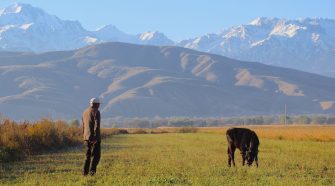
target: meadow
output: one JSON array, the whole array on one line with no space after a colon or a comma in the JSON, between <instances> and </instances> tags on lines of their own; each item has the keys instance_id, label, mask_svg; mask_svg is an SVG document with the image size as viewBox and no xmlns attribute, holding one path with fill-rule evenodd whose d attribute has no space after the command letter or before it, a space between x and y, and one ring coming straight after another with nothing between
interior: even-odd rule
<instances>
[{"instance_id":1,"label":"meadow","mask_svg":"<svg viewBox=\"0 0 335 186\"><path fill-rule=\"evenodd\" d=\"M114 135L103 140L102 147L102 156L96 176L85 177L81 175L84 158L84 150L82 146L77 146L66 150L29 156L25 160L6 163L1 163L0 170L0 185L335 185L335 142L334 138L335 126L249 126L259 134L261 144L259 150L259 168L246 166L242 167L239 151L235 151L236 167L228 168L227 163L227 145L224 133L227 128L181 128L137 129L128 130L131 134Z\"/></svg>"}]
</instances>

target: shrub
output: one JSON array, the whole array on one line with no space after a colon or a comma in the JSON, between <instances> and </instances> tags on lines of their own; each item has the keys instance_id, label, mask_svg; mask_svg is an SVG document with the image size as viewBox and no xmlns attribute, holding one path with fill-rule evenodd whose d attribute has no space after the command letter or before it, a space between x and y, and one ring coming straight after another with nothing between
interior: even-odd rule
<instances>
[{"instance_id":1,"label":"shrub","mask_svg":"<svg viewBox=\"0 0 335 186\"><path fill-rule=\"evenodd\" d=\"M147 131L143 129L134 129L136 130L132 131L132 134L147 134Z\"/></svg>"},{"instance_id":2,"label":"shrub","mask_svg":"<svg viewBox=\"0 0 335 186\"><path fill-rule=\"evenodd\" d=\"M193 133L197 132L197 128L193 127L183 127L178 129L178 133Z\"/></svg>"},{"instance_id":3,"label":"shrub","mask_svg":"<svg viewBox=\"0 0 335 186\"><path fill-rule=\"evenodd\" d=\"M0 123L0 131L1 133L0 138L1 154L0 156L2 160L6 160L10 157L17 160L19 156L24 155L34 154L49 150L57 150L57 149L69 146L78 145L81 141L81 137L82 135L80 129L76 127L72 127L68 126L65 122L61 121L54 121L46 119L43 119L34 123L25 122L21 123L15 123L14 121L6 120L2 123Z\"/></svg>"},{"instance_id":4,"label":"shrub","mask_svg":"<svg viewBox=\"0 0 335 186\"><path fill-rule=\"evenodd\" d=\"M157 134L170 133L168 131L159 129L155 129L157 130L151 130L151 134Z\"/></svg>"},{"instance_id":5,"label":"shrub","mask_svg":"<svg viewBox=\"0 0 335 186\"><path fill-rule=\"evenodd\" d=\"M109 128L103 128L105 129L101 129L101 137L104 138L105 138L112 135L123 134L128 134L128 131L125 129Z\"/></svg>"},{"instance_id":6,"label":"shrub","mask_svg":"<svg viewBox=\"0 0 335 186\"><path fill-rule=\"evenodd\" d=\"M129 134L129 132L125 129L117 129L119 130L119 134Z\"/></svg>"}]
</instances>

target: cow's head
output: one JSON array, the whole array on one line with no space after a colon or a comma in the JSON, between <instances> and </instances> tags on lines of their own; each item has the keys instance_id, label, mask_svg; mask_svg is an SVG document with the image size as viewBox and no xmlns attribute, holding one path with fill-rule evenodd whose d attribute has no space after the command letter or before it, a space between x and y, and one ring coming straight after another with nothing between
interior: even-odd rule
<instances>
[{"instance_id":1,"label":"cow's head","mask_svg":"<svg viewBox=\"0 0 335 186\"><path fill-rule=\"evenodd\" d=\"M246 152L246 157L247 163L250 167L255 159L257 160L258 152L258 151L259 150L251 150Z\"/></svg>"},{"instance_id":2,"label":"cow's head","mask_svg":"<svg viewBox=\"0 0 335 186\"><path fill-rule=\"evenodd\" d=\"M252 132L251 137L250 143L249 145L249 149L246 153L246 157L247 163L250 167L252 165L253 161L256 161L257 168L258 166L258 151L259 141L257 136L255 132Z\"/></svg>"}]
</instances>

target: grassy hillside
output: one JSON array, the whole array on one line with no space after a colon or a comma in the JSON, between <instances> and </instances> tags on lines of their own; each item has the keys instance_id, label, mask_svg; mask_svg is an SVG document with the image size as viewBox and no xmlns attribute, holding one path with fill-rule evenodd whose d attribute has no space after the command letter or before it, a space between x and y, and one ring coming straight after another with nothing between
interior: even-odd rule
<instances>
[{"instance_id":1,"label":"grassy hillside","mask_svg":"<svg viewBox=\"0 0 335 186\"><path fill-rule=\"evenodd\" d=\"M237 168L227 168L227 146L225 136L221 133L166 133L164 134L140 134L118 135L103 140L102 149L102 157L96 176L82 177L81 172L85 155L82 148L76 148L63 152L32 156L21 162L3 163L0 168L0 184L7 185L153 185L171 184L184 185L257 185L335 185L335 179L335 145L334 141L323 142L314 140L292 140L278 139L261 138L261 145L259 151L260 167L242 167L239 152L236 152L236 158Z\"/></svg>"},{"instance_id":2,"label":"grassy hillside","mask_svg":"<svg viewBox=\"0 0 335 186\"><path fill-rule=\"evenodd\" d=\"M246 116L259 115L281 115L286 105L290 115L315 114L335 114L335 85L335 79L295 70L266 65L254 62L244 62L216 55L178 47L165 46L163 47L136 45L125 43L112 42L93 45L71 51L58 51L39 54L33 54L17 53L16 55L0 54L0 79L2 92L0 102L0 112L15 120L23 118L30 120L36 120L43 116L55 118L71 119L80 117L81 110L87 106L87 98L93 95L102 95L104 104L100 107L103 118L112 118L119 115L125 118L151 118L158 116L163 118L178 116L204 118L242 115Z\"/></svg>"}]
</instances>

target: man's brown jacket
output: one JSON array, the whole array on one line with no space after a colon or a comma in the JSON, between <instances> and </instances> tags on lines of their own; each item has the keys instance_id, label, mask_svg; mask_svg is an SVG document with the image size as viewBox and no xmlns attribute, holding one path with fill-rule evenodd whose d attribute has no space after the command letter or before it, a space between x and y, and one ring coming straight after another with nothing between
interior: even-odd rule
<instances>
[{"instance_id":1,"label":"man's brown jacket","mask_svg":"<svg viewBox=\"0 0 335 186\"><path fill-rule=\"evenodd\" d=\"M84 138L84 140L92 141L96 140L99 142L101 141L100 130L100 113L98 109L89 107L83 112L82 117L82 126Z\"/></svg>"}]
</instances>

